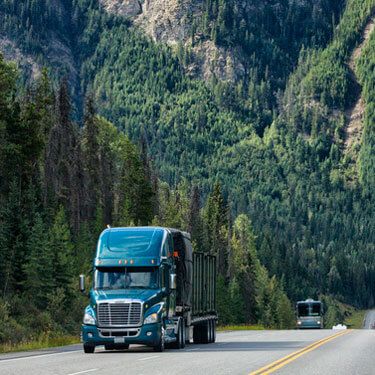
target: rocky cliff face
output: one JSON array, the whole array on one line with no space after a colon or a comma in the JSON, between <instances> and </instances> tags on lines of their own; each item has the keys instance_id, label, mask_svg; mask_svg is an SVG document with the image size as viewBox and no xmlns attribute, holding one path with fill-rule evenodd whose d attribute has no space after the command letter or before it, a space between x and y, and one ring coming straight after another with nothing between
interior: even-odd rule
<instances>
[{"instance_id":1,"label":"rocky cliff face","mask_svg":"<svg viewBox=\"0 0 375 375\"><path fill-rule=\"evenodd\" d=\"M134 17L138 15L142 12L142 2L139 0L100 0L100 2L106 11L126 17Z\"/></svg>"},{"instance_id":2,"label":"rocky cliff face","mask_svg":"<svg viewBox=\"0 0 375 375\"><path fill-rule=\"evenodd\" d=\"M219 79L225 81L236 81L244 75L244 66L241 62L242 55L238 49L228 49L216 46L212 41L196 41L192 47L191 33L193 19L201 16L204 3L202 0L99 0L106 11L124 16L133 20L135 25L143 29L154 41L165 43L174 46L180 43L191 51L192 61L189 65L185 67L187 72L191 75L205 80L209 80L214 76Z\"/></svg>"}]
</instances>

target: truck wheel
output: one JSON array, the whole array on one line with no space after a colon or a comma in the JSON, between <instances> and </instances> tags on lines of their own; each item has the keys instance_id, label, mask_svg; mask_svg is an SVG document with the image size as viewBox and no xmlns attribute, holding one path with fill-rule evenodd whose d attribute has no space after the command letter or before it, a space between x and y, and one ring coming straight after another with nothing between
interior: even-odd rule
<instances>
[{"instance_id":1,"label":"truck wheel","mask_svg":"<svg viewBox=\"0 0 375 375\"><path fill-rule=\"evenodd\" d=\"M183 318L179 319L177 336L177 340L166 347L169 347L175 349L181 349L184 347L184 343L183 324Z\"/></svg>"},{"instance_id":2,"label":"truck wheel","mask_svg":"<svg viewBox=\"0 0 375 375\"><path fill-rule=\"evenodd\" d=\"M201 327L202 331L202 343L206 344L209 343L210 335L210 326L209 321L207 321L203 323Z\"/></svg>"},{"instance_id":3,"label":"truck wheel","mask_svg":"<svg viewBox=\"0 0 375 375\"><path fill-rule=\"evenodd\" d=\"M186 340L185 336L186 332L185 321L182 317L181 322L181 337L182 335L181 347L182 349L185 348L185 340Z\"/></svg>"},{"instance_id":4,"label":"truck wheel","mask_svg":"<svg viewBox=\"0 0 375 375\"><path fill-rule=\"evenodd\" d=\"M193 340L194 344L198 344L202 343L202 342L201 325L195 325L193 328Z\"/></svg>"},{"instance_id":5,"label":"truck wheel","mask_svg":"<svg viewBox=\"0 0 375 375\"><path fill-rule=\"evenodd\" d=\"M165 338L164 329L165 328L161 327L161 336L159 342L156 346L153 347L154 351L159 352L163 352L165 348Z\"/></svg>"},{"instance_id":6,"label":"truck wheel","mask_svg":"<svg viewBox=\"0 0 375 375\"><path fill-rule=\"evenodd\" d=\"M95 346L93 345L87 344L83 344L84 353L89 354L94 353L95 349Z\"/></svg>"},{"instance_id":7,"label":"truck wheel","mask_svg":"<svg viewBox=\"0 0 375 375\"><path fill-rule=\"evenodd\" d=\"M212 319L208 320L207 325L208 323L208 343L212 343L213 336L212 333L213 333L212 330L212 320L210 320Z\"/></svg>"},{"instance_id":8,"label":"truck wheel","mask_svg":"<svg viewBox=\"0 0 375 375\"><path fill-rule=\"evenodd\" d=\"M212 343L215 343L216 341L216 321L214 318L212 321Z\"/></svg>"}]
</instances>

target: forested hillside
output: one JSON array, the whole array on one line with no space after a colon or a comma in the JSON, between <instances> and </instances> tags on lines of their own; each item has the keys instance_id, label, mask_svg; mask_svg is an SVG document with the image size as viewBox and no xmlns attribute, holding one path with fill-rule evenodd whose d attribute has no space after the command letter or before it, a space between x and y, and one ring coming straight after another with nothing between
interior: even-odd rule
<instances>
[{"instance_id":1,"label":"forested hillside","mask_svg":"<svg viewBox=\"0 0 375 375\"><path fill-rule=\"evenodd\" d=\"M33 228L34 211L29 208L35 193L43 210L38 227L47 242L57 236L40 230L45 226L56 231L55 220L65 220L60 205L65 209L66 230L71 232L75 250L83 259L76 266L82 268L93 247L92 240L104 224L157 223L191 229L198 247L219 254L221 316L229 323L228 298L235 298L239 307L237 321L262 322L267 325L287 326L288 304L283 288L292 300L325 294L357 306L373 306L375 296L375 204L374 66L375 34L371 33L361 47L361 55L352 57L375 13L375 0L299 1L212 0L203 2L191 1L195 14L186 14L186 20L193 19L181 37L176 33L171 46L162 38L150 37L144 24L150 11L141 13L142 20L109 13L98 0L25 1L5 0L0 5L0 47L7 58L18 60L22 72L16 101L24 103L14 116L23 120L6 119L2 121L23 124L18 131L37 132L26 146L17 144L25 138L12 129L5 138L1 172L22 171L21 182L5 174L3 180L4 212L18 212L17 233L12 228L12 250L7 252L18 272L1 271L13 279L3 284L23 293L21 266L33 250L25 248L24 232L18 228ZM60 85L56 109L52 97L43 101L55 115L44 115L47 122L36 131L31 113L38 107L38 90L25 89L36 79L46 80L42 66L48 66L54 88L64 76L72 90L70 118L83 125L81 130L60 112L70 106L60 104L67 93L66 84ZM350 112L360 98L363 104L359 138L348 143ZM12 93L16 89L11 68L4 64L3 76ZM279 307L270 305L274 299L284 306L282 315L272 322L268 319ZM75 149L67 154L71 159L60 165L56 153ZM202 59L198 51L215 45L214 53ZM97 140L90 140L89 123L96 123ZM70 135L60 145L61 127L69 128ZM14 96L7 93L4 106L19 107L8 101ZM115 125L92 113L96 104L98 113ZM10 218L3 212L1 221L8 224ZM14 201L28 208L14 209ZM82 103L93 94L89 101L85 112ZM28 175L37 164L38 175ZM31 146L33 157L24 156ZM172 17L168 21L172 27L177 20ZM16 149L20 158L10 157ZM16 200L22 187L22 201ZM76 237L87 226L89 231ZM260 285L269 285L263 293Z\"/></svg>"}]
</instances>

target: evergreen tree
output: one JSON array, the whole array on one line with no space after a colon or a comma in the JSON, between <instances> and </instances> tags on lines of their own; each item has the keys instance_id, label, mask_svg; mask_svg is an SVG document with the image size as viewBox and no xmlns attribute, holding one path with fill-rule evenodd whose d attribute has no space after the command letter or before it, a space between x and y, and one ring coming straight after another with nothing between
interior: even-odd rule
<instances>
[{"instance_id":1,"label":"evergreen tree","mask_svg":"<svg viewBox=\"0 0 375 375\"><path fill-rule=\"evenodd\" d=\"M48 242L48 233L45 228L45 224L39 214L36 214L34 223L28 241L26 263L24 267L25 280L24 280L23 285L27 299L35 304L40 309L45 309L47 306L47 295L53 291L54 283L52 272L53 268L52 262L53 260L53 254Z\"/></svg>"},{"instance_id":2,"label":"evergreen tree","mask_svg":"<svg viewBox=\"0 0 375 375\"><path fill-rule=\"evenodd\" d=\"M83 148L84 164L86 175L87 211L86 215L87 219L91 220L94 218L96 210L99 204L103 204L100 200L101 184L101 172L100 168L101 164L100 158L99 137L98 121L96 117L96 111L94 105L94 98L90 93L86 99L84 121Z\"/></svg>"},{"instance_id":3,"label":"evergreen tree","mask_svg":"<svg viewBox=\"0 0 375 375\"><path fill-rule=\"evenodd\" d=\"M218 259L218 272L225 277L227 273L227 246L228 224L228 215L227 206L225 202L221 191L221 187L219 183L216 183L211 193L208 198L204 213L204 217L206 229L205 235L206 237L207 243L206 247L211 254L217 255Z\"/></svg>"}]
</instances>

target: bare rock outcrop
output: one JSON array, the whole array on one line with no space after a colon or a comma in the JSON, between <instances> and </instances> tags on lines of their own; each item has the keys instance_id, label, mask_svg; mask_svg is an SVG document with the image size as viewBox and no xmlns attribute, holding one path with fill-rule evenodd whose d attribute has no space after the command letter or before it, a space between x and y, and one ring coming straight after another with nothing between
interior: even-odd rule
<instances>
[{"instance_id":1,"label":"bare rock outcrop","mask_svg":"<svg viewBox=\"0 0 375 375\"><path fill-rule=\"evenodd\" d=\"M128 18L132 18L138 15L142 12L142 0L100 0L100 2L104 8L107 12L123 16Z\"/></svg>"},{"instance_id":2,"label":"bare rock outcrop","mask_svg":"<svg viewBox=\"0 0 375 375\"><path fill-rule=\"evenodd\" d=\"M241 61L241 53L239 49L218 47L211 40L195 40L193 46L191 38L193 20L202 16L204 3L202 0L99 0L106 11L124 16L133 20L134 24L142 29L156 42L165 43L173 47L182 44L185 48L189 49L194 61L185 67L188 74L192 76L201 78L205 80L209 80L214 76L218 79L224 81L236 81L242 77L245 72L244 65Z\"/></svg>"},{"instance_id":3,"label":"bare rock outcrop","mask_svg":"<svg viewBox=\"0 0 375 375\"><path fill-rule=\"evenodd\" d=\"M5 60L10 61L14 61L21 70L27 72L27 75L35 79L39 77L41 73L41 68L32 57L25 54L19 49L13 41L4 37L0 37L0 52L4 55Z\"/></svg>"}]
</instances>

